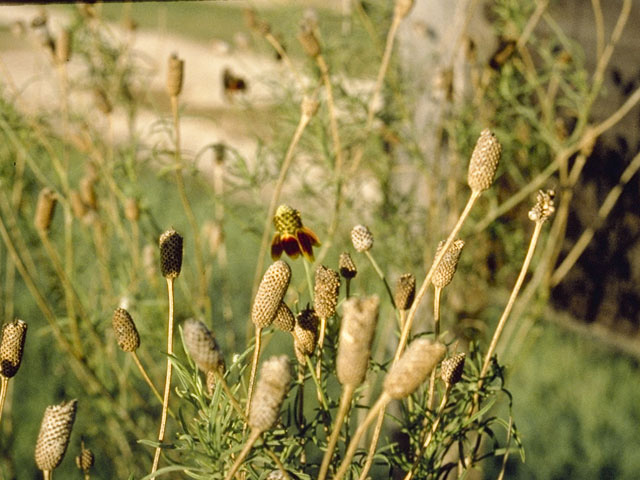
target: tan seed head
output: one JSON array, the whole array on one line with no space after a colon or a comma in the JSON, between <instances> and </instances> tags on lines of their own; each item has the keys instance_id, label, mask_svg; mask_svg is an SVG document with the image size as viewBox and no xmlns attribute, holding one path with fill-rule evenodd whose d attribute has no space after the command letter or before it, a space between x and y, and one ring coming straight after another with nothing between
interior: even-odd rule
<instances>
[{"instance_id":1,"label":"tan seed head","mask_svg":"<svg viewBox=\"0 0 640 480\"><path fill-rule=\"evenodd\" d=\"M384 390L392 399L399 399L407 397L417 389L424 381L440 361L443 357L446 351L446 347L438 342L423 338L420 338L410 343L399 361L392 366L385 378L384 383Z\"/></svg>"},{"instance_id":2,"label":"tan seed head","mask_svg":"<svg viewBox=\"0 0 640 480\"><path fill-rule=\"evenodd\" d=\"M72 211L74 215L77 219L83 219L87 212L87 209L85 205L82 200L79 192L75 190L71 190L69 196Z\"/></svg>"},{"instance_id":3,"label":"tan seed head","mask_svg":"<svg viewBox=\"0 0 640 480\"><path fill-rule=\"evenodd\" d=\"M88 174L81 179L80 184L80 196L85 205L94 210L97 209L97 196L95 190L95 186L97 179L93 174Z\"/></svg>"},{"instance_id":4,"label":"tan seed head","mask_svg":"<svg viewBox=\"0 0 640 480\"><path fill-rule=\"evenodd\" d=\"M101 88L96 87L93 92L94 94L94 98L95 104L99 111L105 115L109 115L113 110L113 106L107 95L107 93Z\"/></svg>"},{"instance_id":5,"label":"tan seed head","mask_svg":"<svg viewBox=\"0 0 640 480\"><path fill-rule=\"evenodd\" d=\"M284 331L289 332L293 331L295 324L295 318L293 314L287 305L282 301L277 311L275 317L273 321L273 326L278 329Z\"/></svg>"},{"instance_id":6,"label":"tan seed head","mask_svg":"<svg viewBox=\"0 0 640 480\"><path fill-rule=\"evenodd\" d=\"M40 191L37 202L34 220L34 224L37 230L43 233L48 232L54 215L57 201L54 191L47 187L45 187Z\"/></svg>"},{"instance_id":7,"label":"tan seed head","mask_svg":"<svg viewBox=\"0 0 640 480\"><path fill-rule=\"evenodd\" d=\"M357 273L357 269L355 264L352 259L349 253L343 251L339 258L339 269L340 273L344 278L351 279L355 277Z\"/></svg>"},{"instance_id":8,"label":"tan seed head","mask_svg":"<svg viewBox=\"0 0 640 480\"><path fill-rule=\"evenodd\" d=\"M319 317L327 319L335 315L339 292L340 284L340 278L338 272L320 265L316 268L314 291L314 309Z\"/></svg>"},{"instance_id":9,"label":"tan seed head","mask_svg":"<svg viewBox=\"0 0 640 480\"><path fill-rule=\"evenodd\" d=\"M394 301L398 310L406 310L410 309L415 297L416 280L414 275L410 273L402 275L398 280L395 287L394 296Z\"/></svg>"},{"instance_id":10,"label":"tan seed head","mask_svg":"<svg viewBox=\"0 0 640 480\"><path fill-rule=\"evenodd\" d=\"M245 21L248 27L255 32L260 35L266 35L269 33L271 28L268 22L258 18L255 11L248 7L245 11Z\"/></svg>"},{"instance_id":11,"label":"tan seed head","mask_svg":"<svg viewBox=\"0 0 640 480\"><path fill-rule=\"evenodd\" d=\"M489 130L485 128L481 133L472 154L468 171L468 183L472 191L481 192L488 189L492 184L500 158L502 149L501 145L493 133Z\"/></svg>"},{"instance_id":12,"label":"tan seed head","mask_svg":"<svg viewBox=\"0 0 640 480\"><path fill-rule=\"evenodd\" d=\"M182 262L183 250L183 238L175 230L171 229L164 232L159 239L161 272L164 277L168 279L175 278L180 275Z\"/></svg>"},{"instance_id":13,"label":"tan seed head","mask_svg":"<svg viewBox=\"0 0 640 480\"><path fill-rule=\"evenodd\" d=\"M252 307L251 316L254 325L259 328L264 328L268 326L273 322L282 301L287 290L291 276L291 270L288 264L282 260L278 260L271 265L265 273L260 284Z\"/></svg>"},{"instance_id":14,"label":"tan seed head","mask_svg":"<svg viewBox=\"0 0 640 480\"><path fill-rule=\"evenodd\" d=\"M199 369L206 373L210 371L214 371L219 370L222 364L222 355L213 335L203 322L195 319L189 319L184 322L183 329L183 337L186 348L189 354L196 364Z\"/></svg>"},{"instance_id":15,"label":"tan seed head","mask_svg":"<svg viewBox=\"0 0 640 480\"><path fill-rule=\"evenodd\" d=\"M139 220L140 212L137 200L131 197L126 200L124 212L126 219L133 223L137 222Z\"/></svg>"},{"instance_id":16,"label":"tan seed head","mask_svg":"<svg viewBox=\"0 0 640 480\"><path fill-rule=\"evenodd\" d=\"M301 111L303 116L310 119L316 114L319 107L319 101L314 97L307 96L305 95L302 100L301 107Z\"/></svg>"},{"instance_id":17,"label":"tan seed head","mask_svg":"<svg viewBox=\"0 0 640 480\"><path fill-rule=\"evenodd\" d=\"M62 403L58 405L48 406L45 410L35 448L35 461L38 468L43 471L52 471L61 463L68 445L77 409L77 400L73 400Z\"/></svg>"},{"instance_id":18,"label":"tan seed head","mask_svg":"<svg viewBox=\"0 0 640 480\"><path fill-rule=\"evenodd\" d=\"M272 357L264 362L261 367L260 376L256 388L251 406L248 423L251 428L260 432L268 430L276 423L281 406L287 392L290 380L290 372L289 361L287 357L283 355Z\"/></svg>"},{"instance_id":19,"label":"tan seed head","mask_svg":"<svg viewBox=\"0 0 640 480\"><path fill-rule=\"evenodd\" d=\"M449 385L453 385L459 382L462 376L466 356L465 353L460 353L443 361L441 365L441 377L444 382Z\"/></svg>"},{"instance_id":20,"label":"tan seed head","mask_svg":"<svg viewBox=\"0 0 640 480\"><path fill-rule=\"evenodd\" d=\"M359 252L365 252L371 249L373 245L373 235L367 227L363 225L356 225L351 232L351 238L354 248Z\"/></svg>"},{"instance_id":21,"label":"tan seed head","mask_svg":"<svg viewBox=\"0 0 640 480\"><path fill-rule=\"evenodd\" d=\"M183 83L184 67L184 61L178 57L176 53L172 53L168 61L167 88L168 94L173 97L178 96L181 92Z\"/></svg>"},{"instance_id":22,"label":"tan seed head","mask_svg":"<svg viewBox=\"0 0 640 480\"><path fill-rule=\"evenodd\" d=\"M112 318L112 324L119 347L126 352L135 352L140 345L140 338L134 322L128 311L123 308L116 308Z\"/></svg>"},{"instance_id":23,"label":"tan seed head","mask_svg":"<svg viewBox=\"0 0 640 480\"><path fill-rule=\"evenodd\" d=\"M443 257L432 277L432 282L435 287L443 288L451 282L456 271L460 255L465 243L463 240L458 239L453 242ZM436 253L436 257L439 255L445 242L441 241L438 246Z\"/></svg>"},{"instance_id":24,"label":"tan seed head","mask_svg":"<svg viewBox=\"0 0 640 480\"><path fill-rule=\"evenodd\" d=\"M60 64L65 63L69 61L71 53L71 32L66 29L61 30L55 43L55 49L56 59Z\"/></svg>"},{"instance_id":25,"label":"tan seed head","mask_svg":"<svg viewBox=\"0 0 640 480\"><path fill-rule=\"evenodd\" d=\"M555 194L554 190L549 190L545 191L539 190L536 199L536 203L533 208L529 211L528 215L530 220L538 223L544 223L554 213L555 209L554 202Z\"/></svg>"},{"instance_id":26,"label":"tan seed head","mask_svg":"<svg viewBox=\"0 0 640 480\"><path fill-rule=\"evenodd\" d=\"M26 338L27 328L26 322L17 319L4 325L2 329L2 335L0 343L0 372L4 377L9 378L15 376L20 366L24 350L24 346Z\"/></svg>"},{"instance_id":27,"label":"tan seed head","mask_svg":"<svg viewBox=\"0 0 640 480\"><path fill-rule=\"evenodd\" d=\"M320 45L318 40L312 28L305 23L301 26L301 30L298 34L298 39L303 49L307 55L314 58L320 55L321 51Z\"/></svg>"},{"instance_id":28,"label":"tan seed head","mask_svg":"<svg viewBox=\"0 0 640 480\"><path fill-rule=\"evenodd\" d=\"M75 458L76 464L78 469L81 470L84 475L88 475L91 468L93 467L95 458L94 459L94 455L90 449L85 448L84 441L82 441L80 454Z\"/></svg>"},{"instance_id":29,"label":"tan seed head","mask_svg":"<svg viewBox=\"0 0 640 480\"><path fill-rule=\"evenodd\" d=\"M364 381L369 363L371 345L374 337L379 311L379 298L375 296L362 298L352 297L343 303L343 317L340 329L339 339L336 362L336 366L338 379L342 385L351 385L358 386Z\"/></svg>"},{"instance_id":30,"label":"tan seed head","mask_svg":"<svg viewBox=\"0 0 640 480\"><path fill-rule=\"evenodd\" d=\"M294 342L294 346L297 351L298 360L303 359L301 363L305 363L304 356L312 355L316 347L318 334L318 325L319 321L314 309L305 309L298 314L293 332Z\"/></svg>"},{"instance_id":31,"label":"tan seed head","mask_svg":"<svg viewBox=\"0 0 640 480\"><path fill-rule=\"evenodd\" d=\"M395 6L394 15L401 19L407 16L414 4L414 0L395 0Z\"/></svg>"}]
</instances>

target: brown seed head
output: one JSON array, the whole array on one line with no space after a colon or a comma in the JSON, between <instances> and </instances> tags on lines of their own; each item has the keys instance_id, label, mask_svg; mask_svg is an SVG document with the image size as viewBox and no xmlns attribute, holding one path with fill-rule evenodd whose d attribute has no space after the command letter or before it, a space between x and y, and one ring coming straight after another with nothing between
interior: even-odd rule
<instances>
[{"instance_id":1,"label":"brown seed head","mask_svg":"<svg viewBox=\"0 0 640 480\"><path fill-rule=\"evenodd\" d=\"M168 94L173 97L178 96L181 92L183 83L184 67L184 61L178 57L176 53L172 53L168 61L167 88Z\"/></svg>"},{"instance_id":2,"label":"brown seed head","mask_svg":"<svg viewBox=\"0 0 640 480\"><path fill-rule=\"evenodd\" d=\"M339 266L340 274L345 278L350 279L355 277L357 273L357 269L355 264L352 259L349 253L343 251L339 258Z\"/></svg>"},{"instance_id":3,"label":"brown seed head","mask_svg":"<svg viewBox=\"0 0 640 480\"><path fill-rule=\"evenodd\" d=\"M84 204L78 191L74 190L71 190L69 196L72 211L74 215L77 219L83 219L87 212L87 208Z\"/></svg>"},{"instance_id":4,"label":"brown seed head","mask_svg":"<svg viewBox=\"0 0 640 480\"><path fill-rule=\"evenodd\" d=\"M251 317L255 326L259 328L264 328L268 326L273 322L279 308L286 292L291 278L291 270L288 264L282 260L278 260L271 265L265 273L259 286L252 308Z\"/></svg>"},{"instance_id":5,"label":"brown seed head","mask_svg":"<svg viewBox=\"0 0 640 480\"><path fill-rule=\"evenodd\" d=\"M174 229L169 229L162 234L159 239L161 272L164 277L168 279L178 277L181 271L183 251L183 238Z\"/></svg>"},{"instance_id":6,"label":"brown seed head","mask_svg":"<svg viewBox=\"0 0 640 480\"><path fill-rule=\"evenodd\" d=\"M101 88L96 87L93 92L94 94L94 98L95 104L99 111L105 115L109 115L113 110L113 106L107 95L107 93Z\"/></svg>"},{"instance_id":7,"label":"brown seed head","mask_svg":"<svg viewBox=\"0 0 640 480\"><path fill-rule=\"evenodd\" d=\"M88 475L90 470L94 464L94 455L91 450L85 448L84 441L82 441L80 454L75 458L76 464L78 469L81 470L84 475Z\"/></svg>"},{"instance_id":8,"label":"brown seed head","mask_svg":"<svg viewBox=\"0 0 640 480\"><path fill-rule=\"evenodd\" d=\"M35 461L38 468L43 471L52 471L61 463L67 448L77 409L77 400L74 399L68 402L64 402L58 405L48 406L45 410L35 448Z\"/></svg>"},{"instance_id":9,"label":"brown seed head","mask_svg":"<svg viewBox=\"0 0 640 480\"><path fill-rule=\"evenodd\" d=\"M296 318L296 323L293 332L295 346L301 355L312 355L316 347L318 335L318 325L319 321L315 311L309 308L300 312Z\"/></svg>"},{"instance_id":10,"label":"brown seed head","mask_svg":"<svg viewBox=\"0 0 640 480\"><path fill-rule=\"evenodd\" d=\"M272 357L262 364L260 375L256 388L250 411L248 424L251 428L258 431L266 431L274 425L278 417L281 405L285 397L290 381L290 372L289 361L287 357L283 355Z\"/></svg>"},{"instance_id":11,"label":"brown seed head","mask_svg":"<svg viewBox=\"0 0 640 480\"><path fill-rule=\"evenodd\" d=\"M444 382L449 385L453 385L459 382L462 376L466 356L465 353L460 353L443 361L441 365L441 377Z\"/></svg>"},{"instance_id":12,"label":"brown seed head","mask_svg":"<svg viewBox=\"0 0 640 480\"><path fill-rule=\"evenodd\" d=\"M48 232L54 215L57 201L54 191L47 187L45 187L40 191L37 202L34 220L34 224L37 230L43 233Z\"/></svg>"},{"instance_id":13,"label":"brown seed head","mask_svg":"<svg viewBox=\"0 0 640 480\"><path fill-rule=\"evenodd\" d=\"M364 381L368 367L371 345L373 340L379 312L379 298L375 296L362 298L352 297L343 303L343 316L340 331L336 362L336 366L338 379L342 385L351 385L358 386Z\"/></svg>"},{"instance_id":14,"label":"brown seed head","mask_svg":"<svg viewBox=\"0 0 640 480\"><path fill-rule=\"evenodd\" d=\"M9 378L15 376L19 368L23 354L27 330L27 323L16 318L15 320L4 325L2 329L2 336L0 342L0 372L4 377Z\"/></svg>"},{"instance_id":15,"label":"brown seed head","mask_svg":"<svg viewBox=\"0 0 640 480\"><path fill-rule=\"evenodd\" d=\"M95 186L97 179L93 174L88 174L81 179L80 184L80 196L85 205L94 210L97 209L97 198L95 190Z\"/></svg>"},{"instance_id":16,"label":"brown seed head","mask_svg":"<svg viewBox=\"0 0 640 480\"><path fill-rule=\"evenodd\" d=\"M55 43L55 49L56 59L60 64L68 62L70 58L71 52L71 32L66 29L61 30Z\"/></svg>"},{"instance_id":17,"label":"brown seed head","mask_svg":"<svg viewBox=\"0 0 640 480\"><path fill-rule=\"evenodd\" d=\"M398 310L406 310L410 309L415 297L416 280L414 275L410 273L402 275L397 281L394 293L394 301Z\"/></svg>"},{"instance_id":18,"label":"brown seed head","mask_svg":"<svg viewBox=\"0 0 640 480\"><path fill-rule=\"evenodd\" d=\"M468 184L473 191L481 192L488 189L492 184L498 164L500 159L502 147L493 133L489 130L485 129L481 133L472 154L469 166L468 175Z\"/></svg>"},{"instance_id":19,"label":"brown seed head","mask_svg":"<svg viewBox=\"0 0 640 480\"><path fill-rule=\"evenodd\" d=\"M410 343L406 350L398 362L392 366L384 380L384 390L391 398L396 399L405 398L416 390L423 382L443 357L446 351L446 347L438 342L423 338L420 338Z\"/></svg>"},{"instance_id":20,"label":"brown seed head","mask_svg":"<svg viewBox=\"0 0 640 480\"><path fill-rule=\"evenodd\" d=\"M284 331L289 332L293 331L295 324L295 318L293 314L287 305L283 302L281 302L273 322L274 327L280 330Z\"/></svg>"},{"instance_id":21,"label":"brown seed head","mask_svg":"<svg viewBox=\"0 0 640 480\"><path fill-rule=\"evenodd\" d=\"M126 352L135 352L140 345L140 338L134 322L128 311L123 308L116 308L112 318L112 324L116 337L117 343L122 350Z\"/></svg>"},{"instance_id":22,"label":"brown seed head","mask_svg":"<svg viewBox=\"0 0 640 480\"><path fill-rule=\"evenodd\" d=\"M465 243L463 240L458 239L453 242L445 254L433 275L432 280L433 285L438 288L443 288L451 282L456 271L460 255ZM436 257L440 254L444 241L441 241L436 252Z\"/></svg>"},{"instance_id":23,"label":"brown seed head","mask_svg":"<svg viewBox=\"0 0 640 480\"><path fill-rule=\"evenodd\" d=\"M555 211L554 200L555 194L554 190L549 190L545 191L539 190L536 199L536 203L532 209L530 210L528 215L530 220L536 222L544 223Z\"/></svg>"},{"instance_id":24,"label":"brown seed head","mask_svg":"<svg viewBox=\"0 0 640 480\"><path fill-rule=\"evenodd\" d=\"M140 212L137 200L131 197L126 200L124 212L126 217L130 222L134 223L138 221L140 214Z\"/></svg>"},{"instance_id":25,"label":"brown seed head","mask_svg":"<svg viewBox=\"0 0 640 480\"><path fill-rule=\"evenodd\" d=\"M302 115L310 119L316 114L319 107L319 101L314 97L304 96L302 100L301 107Z\"/></svg>"},{"instance_id":26,"label":"brown seed head","mask_svg":"<svg viewBox=\"0 0 640 480\"><path fill-rule=\"evenodd\" d=\"M255 32L260 35L267 35L270 31L270 27L269 23L257 17L255 10L248 8L244 10L245 16L245 21L249 29L253 30Z\"/></svg>"},{"instance_id":27,"label":"brown seed head","mask_svg":"<svg viewBox=\"0 0 640 480\"><path fill-rule=\"evenodd\" d=\"M222 364L222 355L213 335L203 322L195 319L189 319L184 322L183 331L184 343L189 354L196 364L199 369L205 373L212 371L219 370Z\"/></svg>"},{"instance_id":28,"label":"brown seed head","mask_svg":"<svg viewBox=\"0 0 640 480\"><path fill-rule=\"evenodd\" d=\"M300 31L298 34L298 39L306 54L314 58L321 54L321 50L320 45L318 40L312 28L305 23L301 27Z\"/></svg>"},{"instance_id":29,"label":"brown seed head","mask_svg":"<svg viewBox=\"0 0 640 480\"><path fill-rule=\"evenodd\" d=\"M356 225L351 232L351 238L354 248L359 252L365 252L371 249L373 245L374 240L373 235L367 227L363 225Z\"/></svg>"},{"instance_id":30,"label":"brown seed head","mask_svg":"<svg viewBox=\"0 0 640 480\"><path fill-rule=\"evenodd\" d=\"M339 292L340 282L340 278L338 272L320 265L316 268L314 291L314 309L319 317L327 319L335 315Z\"/></svg>"},{"instance_id":31,"label":"brown seed head","mask_svg":"<svg viewBox=\"0 0 640 480\"><path fill-rule=\"evenodd\" d=\"M408 15L414 4L414 0L395 0L395 6L394 15L402 19Z\"/></svg>"}]
</instances>

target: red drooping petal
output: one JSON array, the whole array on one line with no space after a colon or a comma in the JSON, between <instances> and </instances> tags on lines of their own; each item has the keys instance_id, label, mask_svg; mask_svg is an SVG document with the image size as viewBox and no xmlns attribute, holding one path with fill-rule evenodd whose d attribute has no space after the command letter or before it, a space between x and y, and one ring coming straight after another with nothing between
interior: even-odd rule
<instances>
[{"instance_id":1,"label":"red drooping petal","mask_svg":"<svg viewBox=\"0 0 640 480\"><path fill-rule=\"evenodd\" d=\"M287 255L293 259L297 258L301 251L297 240L294 236L286 234L281 234L281 244L283 248Z\"/></svg>"},{"instance_id":2,"label":"red drooping petal","mask_svg":"<svg viewBox=\"0 0 640 480\"><path fill-rule=\"evenodd\" d=\"M273 238L272 240L271 247L271 256L273 260L278 260L281 256L283 251L283 247L279 233L276 233Z\"/></svg>"},{"instance_id":3,"label":"red drooping petal","mask_svg":"<svg viewBox=\"0 0 640 480\"><path fill-rule=\"evenodd\" d=\"M303 227L298 230L297 234L297 238L300 249L305 257L308 261L312 262L314 261L313 246L319 246L320 244L318 238L309 228Z\"/></svg>"},{"instance_id":4,"label":"red drooping petal","mask_svg":"<svg viewBox=\"0 0 640 480\"><path fill-rule=\"evenodd\" d=\"M312 246L320 246L321 244L318 238L314 232L309 228L304 226L299 229L299 233L303 233L310 238L310 241Z\"/></svg>"}]
</instances>

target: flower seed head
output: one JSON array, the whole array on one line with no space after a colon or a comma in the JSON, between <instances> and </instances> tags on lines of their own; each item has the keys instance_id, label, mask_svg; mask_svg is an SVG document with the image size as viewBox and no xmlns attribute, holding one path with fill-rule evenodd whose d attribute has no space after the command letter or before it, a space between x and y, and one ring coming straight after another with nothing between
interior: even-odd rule
<instances>
[{"instance_id":1,"label":"flower seed head","mask_svg":"<svg viewBox=\"0 0 640 480\"><path fill-rule=\"evenodd\" d=\"M280 330L284 331L289 332L293 331L295 324L295 318L293 314L287 305L282 301L277 311L273 323L274 327Z\"/></svg>"},{"instance_id":2,"label":"flower seed head","mask_svg":"<svg viewBox=\"0 0 640 480\"><path fill-rule=\"evenodd\" d=\"M301 105L301 111L303 116L310 119L316 114L319 107L319 102L315 97L307 96L305 95L302 100Z\"/></svg>"},{"instance_id":3,"label":"flower seed head","mask_svg":"<svg viewBox=\"0 0 640 480\"><path fill-rule=\"evenodd\" d=\"M319 321L315 311L308 308L300 312L296 318L296 323L293 330L294 346L299 354L304 358L305 355L312 355L316 347L318 334L318 325ZM299 356L297 360L301 360ZM305 363L304 359L301 363Z\"/></svg>"},{"instance_id":4,"label":"flower seed head","mask_svg":"<svg viewBox=\"0 0 640 480\"><path fill-rule=\"evenodd\" d=\"M303 226L300 213L299 211L287 205L282 204L278 207L273 218L274 226L279 233L283 233L293 235Z\"/></svg>"},{"instance_id":5,"label":"flower seed head","mask_svg":"<svg viewBox=\"0 0 640 480\"><path fill-rule=\"evenodd\" d=\"M271 28L268 22L258 18L254 9L248 8L245 11L245 21L249 29L260 35L266 35L270 32Z\"/></svg>"},{"instance_id":6,"label":"flower seed head","mask_svg":"<svg viewBox=\"0 0 640 480\"><path fill-rule=\"evenodd\" d=\"M394 15L401 19L407 16L414 4L414 0L396 0L395 5Z\"/></svg>"},{"instance_id":7,"label":"flower seed head","mask_svg":"<svg viewBox=\"0 0 640 480\"><path fill-rule=\"evenodd\" d=\"M468 175L468 183L472 191L480 192L488 189L492 184L500 158L502 149L501 145L493 133L489 130L485 129L481 133L472 154L469 166Z\"/></svg>"},{"instance_id":8,"label":"flower seed head","mask_svg":"<svg viewBox=\"0 0 640 480\"><path fill-rule=\"evenodd\" d=\"M167 86L167 90L170 96L175 97L181 93L183 83L184 67L184 61L177 56L177 53L173 52L169 58L168 63Z\"/></svg>"},{"instance_id":9,"label":"flower seed head","mask_svg":"<svg viewBox=\"0 0 640 480\"><path fill-rule=\"evenodd\" d=\"M352 259L349 253L343 251L339 258L339 269L340 273L344 278L351 279L355 277L357 273L357 269L355 264Z\"/></svg>"},{"instance_id":10,"label":"flower seed head","mask_svg":"<svg viewBox=\"0 0 640 480\"><path fill-rule=\"evenodd\" d=\"M287 357L283 355L272 357L264 362L261 367L260 376L256 388L249 415L249 426L253 429L259 431L266 431L276 423L280 409L288 388L290 380L290 372L289 361Z\"/></svg>"},{"instance_id":11,"label":"flower seed head","mask_svg":"<svg viewBox=\"0 0 640 480\"><path fill-rule=\"evenodd\" d=\"M399 399L407 397L417 389L424 381L440 361L443 357L446 351L446 347L438 342L423 338L420 338L411 342L398 362L393 365L386 376L384 382L384 390L392 399Z\"/></svg>"},{"instance_id":12,"label":"flower seed head","mask_svg":"<svg viewBox=\"0 0 640 480\"><path fill-rule=\"evenodd\" d=\"M26 338L27 328L26 322L17 319L12 322L5 324L2 329L2 336L0 342L0 372L6 379L15 376L20 366L24 350L24 346Z\"/></svg>"},{"instance_id":13,"label":"flower seed head","mask_svg":"<svg viewBox=\"0 0 640 480\"><path fill-rule=\"evenodd\" d=\"M128 311L123 308L116 308L112 318L112 324L119 347L126 352L135 352L140 345L140 338L134 322Z\"/></svg>"},{"instance_id":14,"label":"flower seed head","mask_svg":"<svg viewBox=\"0 0 640 480\"><path fill-rule=\"evenodd\" d=\"M57 201L54 191L46 186L39 192L34 219L34 224L37 230L43 233L48 232L53 218Z\"/></svg>"},{"instance_id":15,"label":"flower seed head","mask_svg":"<svg viewBox=\"0 0 640 480\"><path fill-rule=\"evenodd\" d=\"M99 111L105 115L109 115L113 110L113 106L106 93L102 88L96 87L93 91L94 98L95 104Z\"/></svg>"},{"instance_id":16,"label":"flower seed head","mask_svg":"<svg viewBox=\"0 0 640 480\"><path fill-rule=\"evenodd\" d=\"M172 279L176 278L180 275L182 262L183 250L183 240L182 236L172 229L171 229L164 232L159 239L161 272L164 277L168 279Z\"/></svg>"},{"instance_id":17,"label":"flower seed head","mask_svg":"<svg viewBox=\"0 0 640 480\"><path fill-rule=\"evenodd\" d=\"M340 278L338 272L321 265L316 269L314 291L314 309L319 317L327 319L335 315L339 292L340 282Z\"/></svg>"},{"instance_id":18,"label":"flower seed head","mask_svg":"<svg viewBox=\"0 0 640 480\"><path fill-rule=\"evenodd\" d=\"M379 298L375 296L362 298L352 297L343 303L343 318L341 324L337 354L336 365L338 379L342 385L351 385L358 386L364 381L369 363L371 345L373 340L379 312Z\"/></svg>"},{"instance_id":19,"label":"flower seed head","mask_svg":"<svg viewBox=\"0 0 640 480\"><path fill-rule=\"evenodd\" d=\"M264 328L268 326L273 322L282 301L287 290L291 276L291 270L288 264L282 260L278 260L271 265L266 271L260 284L252 307L251 316L254 325L259 328Z\"/></svg>"},{"instance_id":20,"label":"flower seed head","mask_svg":"<svg viewBox=\"0 0 640 480\"><path fill-rule=\"evenodd\" d=\"M367 227L363 225L356 225L351 232L351 237L354 248L359 252L365 252L371 249L373 245L373 235Z\"/></svg>"},{"instance_id":21,"label":"flower seed head","mask_svg":"<svg viewBox=\"0 0 640 480\"><path fill-rule=\"evenodd\" d=\"M318 40L313 30L307 23L303 23L300 31L297 37L303 49L307 55L314 58L321 54L321 50L320 45Z\"/></svg>"},{"instance_id":22,"label":"flower seed head","mask_svg":"<svg viewBox=\"0 0 640 480\"><path fill-rule=\"evenodd\" d=\"M77 219L83 219L87 212L87 209L85 205L82 200L79 192L75 190L71 190L69 196L72 211L74 215Z\"/></svg>"},{"instance_id":23,"label":"flower seed head","mask_svg":"<svg viewBox=\"0 0 640 480\"><path fill-rule=\"evenodd\" d=\"M138 221L140 214L140 212L137 200L131 197L126 200L124 212L126 217L130 222L134 223Z\"/></svg>"},{"instance_id":24,"label":"flower seed head","mask_svg":"<svg viewBox=\"0 0 640 480\"><path fill-rule=\"evenodd\" d=\"M553 190L549 190L545 191L539 190L536 199L536 203L532 209L529 212L528 216L531 221L543 223L554 213L555 209L554 203L555 191Z\"/></svg>"},{"instance_id":25,"label":"flower seed head","mask_svg":"<svg viewBox=\"0 0 640 480\"><path fill-rule=\"evenodd\" d=\"M68 445L77 409L77 400L74 399L68 402L64 402L58 405L48 406L45 410L35 448L35 461L38 468L43 471L52 471L61 463Z\"/></svg>"},{"instance_id":26,"label":"flower seed head","mask_svg":"<svg viewBox=\"0 0 640 480\"><path fill-rule=\"evenodd\" d=\"M459 382L462 376L466 356L465 353L460 353L443 361L441 365L441 377L444 382L449 385L453 385Z\"/></svg>"},{"instance_id":27,"label":"flower seed head","mask_svg":"<svg viewBox=\"0 0 640 480\"><path fill-rule=\"evenodd\" d=\"M60 64L68 62L70 58L71 52L71 32L66 29L61 30L55 43L55 51L56 59Z\"/></svg>"},{"instance_id":28,"label":"flower seed head","mask_svg":"<svg viewBox=\"0 0 640 480\"><path fill-rule=\"evenodd\" d=\"M432 280L433 285L438 288L443 288L451 282L456 271L460 255L465 243L463 240L458 239L453 242L452 243L442 259L433 275ZM436 252L436 257L439 255L445 242L441 241Z\"/></svg>"},{"instance_id":29,"label":"flower seed head","mask_svg":"<svg viewBox=\"0 0 640 480\"><path fill-rule=\"evenodd\" d=\"M222 355L213 335L203 322L195 319L189 319L184 322L183 329L183 337L186 348L189 354L196 364L199 369L205 373L212 371L219 370L222 364Z\"/></svg>"},{"instance_id":30,"label":"flower seed head","mask_svg":"<svg viewBox=\"0 0 640 480\"><path fill-rule=\"evenodd\" d=\"M85 448L84 441L82 441L80 454L75 458L77 467L84 475L88 475L90 470L94 464L95 459L93 454L91 450Z\"/></svg>"},{"instance_id":31,"label":"flower seed head","mask_svg":"<svg viewBox=\"0 0 640 480\"><path fill-rule=\"evenodd\" d=\"M97 179L94 174L88 174L81 179L80 184L80 195L82 200L86 206L93 210L97 210L97 196L95 190L95 186Z\"/></svg>"},{"instance_id":32,"label":"flower seed head","mask_svg":"<svg viewBox=\"0 0 640 480\"><path fill-rule=\"evenodd\" d=\"M416 280L414 275L410 273L402 275L397 281L394 294L394 301L398 310L406 310L410 309L415 297Z\"/></svg>"}]
</instances>

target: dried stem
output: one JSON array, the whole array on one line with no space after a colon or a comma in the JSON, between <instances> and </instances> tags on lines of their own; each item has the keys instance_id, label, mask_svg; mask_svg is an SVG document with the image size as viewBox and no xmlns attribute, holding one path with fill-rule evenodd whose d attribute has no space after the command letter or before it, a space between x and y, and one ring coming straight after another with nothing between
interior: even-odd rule
<instances>
[{"instance_id":1,"label":"dried stem","mask_svg":"<svg viewBox=\"0 0 640 480\"><path fill-rule=\"evenodd\" d=\"M286 64L291 71L295 77L299 87L303 88L304 84L301 77L299 73L292 62L286 51L278 40L274 35L268 32L263 36L272 46L277 52Z\"/></svg>"},{"instance_id":2,"label":"dried stem","mask_svg":"<svg viewBox=\"0 0 640 480\"><path fill-rule=\"evenodd\" d=\"M351 405L351 401L355 390L355 385L344 385L338 409L337 415L334 422L331 434L329 438L327 449L323 458L317 480L325 480L339 437L341 429Z\"/></svg>"},{"instance_id":3,"label":"dried stem","mask_svg":"<svg viewBox=\"0 0 640 480\"><path fill-rule=\"evenodd\" d=\"M0 375L0 422L2 418L2 416L3 410L6 398L9 378Z\"/></svg>"},{"instance_id":4,"label":"dried stem","mask_svg":"<svg viewBox=\"0 0 640 480\"><path fill-rule=\"evenodd\" d=\"M358 480L365 480L368 478L368 474L373 462L373 459L381 433L385 412L382 408L378 414L378 415L369 447L366 458L365 463L361 472Z\"/></svg>"},{"instance_id":5,"label":"dried stem","mask_svg":"<svg viewBox=\"0 0 640 480\"><path fill-rule=\"evenodd\" d=\"M262 328L255 326L255 341L253 357L248 387L247 395L247 399L245 411L245 414L248 418L250 411L251 405L253 392L257 370L258 362L260 354L261 347L262 333ZM245 426L246 429L246 423Z\"/></svg>"},{"instance_id":6,"label":"dried stem","mask_svg":"<svg viewBox=\"0 0 640 480\"><path fill-rule=\"evenodd\" d=\"M151 380L141 362L136 352L132 351L131 353L135 362L143 377L143 378L162 405L163 403L163 398ZM172 412L169 413L175 418Z\"/></svg>"},{"instance_id":7,"label":"dried stem","mask_svg":"<svg viewBox=\"0 0 640 480\"><path fill-rule=\"evenodd\" d=\"M440 304L442 288L440 287L434 287L434 337L436 342L439 341L440 331ZM427 407L430 411L433 407L435 399L435 389L436 373L436 369L434 369L431 374L430 379Z\"/></svg>"},{"instance_id":8,"label":"dried stem","mask_svg":"<svg viewBox=\"0 0 640 480\"><path fill-rule=\"evenodd\" d=\"M240 467L243 462L249 453L251 449L257 440L260 436L262 432L257 430L252 430L248 439L240 453L225 478L225 480L231 480Z\"/></svg>"},{"instance_id":9,"label":"dried stem","mask_svg":"<svg viewBox=\"0 0 640 480\"><path fill-rule=\"evenodd\" d=\"M384 273L377 263L374 258L371 254L369 250L367 250L363 253L365 253L379 277L383 282L390 299L392 306L396 308L393 292L390 286L387 281L386 277Z\"/></svg>"}]
</instances>

